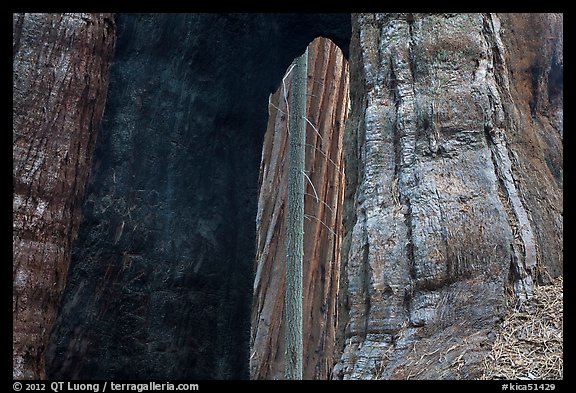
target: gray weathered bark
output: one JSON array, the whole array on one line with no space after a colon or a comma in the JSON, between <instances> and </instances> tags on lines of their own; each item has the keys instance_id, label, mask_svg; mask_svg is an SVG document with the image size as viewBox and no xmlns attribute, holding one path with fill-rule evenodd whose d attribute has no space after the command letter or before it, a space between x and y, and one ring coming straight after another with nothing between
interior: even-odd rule
<instances>
[{"instance_id":1,"label":"gray weathered bark","mask_svg":"<svg viewBox=\"0 0 576 393\"><path fill-rule=\"evenodd\" d=\"M343 379L473 378L481 376L481 365L498 319L507 311L508 290L520 300L530 297L534 281L561 274L562 258L562 184L557 168L562 168L561 135L558 125L559 99L543 100L541 90L561 91L561 83L543 90L561 53L561 16L541 15L533 18L522 15L468 14L372 14L354 16L351 50L351 79L352 107L345 145L347 192L344 213L346 232L343 242L343 292L347 293L341 319L343 352L334 374ZM513 49L520 44L529 49L528 64L521 62L522 55ZM532 87L523 92L524 76L532 69ZM538 37L525 33L531 29L543 33Z\"/></svg>"},{"instance_id":2,"label":"gray weathered bark","mask_svg":"<svg viewBox=\"0 0 576 393\"><path fill-rule=\"evenodd\" d=\"M292 88L290 109L288 164L288 181L286 255L285 311L284 315L286 351L285 360L285 379L302 379L302 357L303 343L302 320L302 277L304 225L304 182L306 127L307 77L307 65L308 49L305 53L297 58L293 70Z\"/></svg>"},{"instance_id":3,"label":"gray weathered bark","mask_svg":"<svg viewBox=\"0 0 576 393\"><path fill-rule=\"evenodd\" d=\"M80 209L96 134L103 113L108 83L108 71L115 41L115 26L112 14L14 14L13 35L13 296L13 379L39 379L45 377L44 350L56 315L57 303L65 284L72 243L76 235L80 217Z\"/></svg>"}]
</instances>

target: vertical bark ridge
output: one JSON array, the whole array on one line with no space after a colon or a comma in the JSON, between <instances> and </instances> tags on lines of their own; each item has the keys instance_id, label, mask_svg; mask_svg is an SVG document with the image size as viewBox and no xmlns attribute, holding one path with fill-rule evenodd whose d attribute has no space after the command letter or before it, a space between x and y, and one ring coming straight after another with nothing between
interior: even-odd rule
<instances>
[{"instance_id":1,"label":"vertical bark ridge","mask_svg":"<svg viewBox=\"0 0 576 393\"><path fill-rule=\"evenodd\" d=\"M502 195L502 202L506 209L510 225L513 230L514 240L511 245L513 252L511 271L513 272L514 290L516 296L520 301L532 297L533 278L537 262L537 254L532 227L518 189L518 183L515 179L514 166L506 136L506 132L513 132L515 127L513 117L504 107L510 108L515 111L514 105L510 98L510 86L504 70L508 69L503 54L504 49L499 36L499 22L494 14L483 15L486 45L492 56L487 58L486 71L487 87L484 93L488 96L489 106L489 111L486 115L485 131L500 189L499 195Z\"/></svg>"}]
</instances>

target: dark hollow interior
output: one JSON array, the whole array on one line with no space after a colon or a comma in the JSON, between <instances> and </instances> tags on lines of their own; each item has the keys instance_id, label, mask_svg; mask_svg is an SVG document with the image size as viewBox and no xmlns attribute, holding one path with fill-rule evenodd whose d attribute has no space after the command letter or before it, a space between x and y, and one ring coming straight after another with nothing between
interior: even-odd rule
<instances>
[{"instance_id":1,"label":"dark hollow interior","mask_svg":"<svg viewBox=\"0 0 576 393\"><path fill-rule=\"evenodd\" d=\"M46 355L48 379L248 379L250 314L252 294L258 178L263 136L266 128L268 95L277 88L286 69L315 37L324 36L335 42L347 57L351 28L350 14L118 14L117 19L117 42L103 123L97 140L78 238L74 246L67 283Z\"/></svg>"}]
</instances>

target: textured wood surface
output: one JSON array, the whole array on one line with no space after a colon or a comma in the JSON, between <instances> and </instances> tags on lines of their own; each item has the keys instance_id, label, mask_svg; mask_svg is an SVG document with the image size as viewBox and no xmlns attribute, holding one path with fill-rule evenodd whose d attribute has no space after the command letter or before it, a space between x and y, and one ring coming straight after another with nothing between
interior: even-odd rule
<instances>
[{"instance_id":1,"label":"textured wood surface","mask_svg":"<svg viewBox=\"0 0 576 393\"><path fill-rule=\"evenodd\" d=\"M344 349L334 375L344 379L472 379L481 376L481 363L494 336L491 332L512 302L530 298L535 283L562 273L562 183L558 168L562 168L561 135L561 100L557 96L563 85L552 77L561 63L561 17L552 15L490 14L354 14L351 50L351 110L345 145L347 193L344 211L345 232L342 253L345 272L341 285L348 298L345 329L340 330L339 343ZM542 91L552 92L550 100Z\"/></svg>"},{"instance_id":2,"label":"textured wood surface","mask_svg":"<svg viewBox=\"0 0 576 393\"><path fill-rule=\"evenodd\" d=\"M341 222L344 178L342 160L342 140L348 105L348 66L339 49L327 39L315 39L309 48L308 73L308 120L305 165L310 182L305 179L305 205L303 283L304 379L318 378L325 379L329 376L334 358L334 348L337 317L337 303L340 260ZM284 369L283 318L283 295L284 287L287 180L287 127L286 104L289 100L291 78L289 74L285 82L271 98L269 108L270 116L262 154L257 222L257 246L252 323L250 368L252 379L282 379Z\"/></svg>"},{"instance_id":3,"label":"textured wood surface","mask_svg":"<svg viewBox=\"0 0 576 393\"><path fill-rule=\"evenodd\" d=\"M64 287L70 259L71 248L80 220L80 207L89 170L93 147L105 104L108 82L108 71L115 41L115 23L111 14L14 14L13 41L13 294L13 378L18 379L38 379L44 377L44 351L55 316L60 295Z\"/></svg>"}]
</instances>

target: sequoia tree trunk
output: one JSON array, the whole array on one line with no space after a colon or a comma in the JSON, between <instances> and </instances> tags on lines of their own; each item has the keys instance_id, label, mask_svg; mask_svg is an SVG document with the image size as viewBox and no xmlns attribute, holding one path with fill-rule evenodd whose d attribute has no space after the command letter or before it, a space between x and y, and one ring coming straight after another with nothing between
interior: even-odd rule
<instances>
[{"instance_id":1,"label":"sequoia tree trunk","mask_svg":"<svg viewBox=\"0 0 576 393\"><path fill-rule=\"evenodd\" d=\"M303 283L304 378L401 379L478 378L496 326L512 302L529 298L534 284L562 274L563 228L563 73L562 14L355 14L350 51L351 112L343 142L342 129L348 106L347 66L334 47L312 50L306 172L314 186L306 184ZM314 37L325 34L347 48L348 15L153 15L118 17L120 35L105 130L98 141L100 156L92 165L91 182L67 288L52 335L48 369L54 378L166 378L244 378L248 362L247 323L255 218L258 226L250 350L251 378L278 378L283 370L282 290L284 285L282 224L287 186L282 168L286 140L279 134L286 123L284 101L278 92L270 101L274 131L266 135L262 156L257 217L255 190L267 95L289 62ZM13 19L13 376L17 379L44 377L44 353L66 277L96 135L106 99L108 71L115 40L115 23L110 14L14 14ZM345 199L341 162L346 161Z\"/></svg>"},{"instance_id":2,"label":"sequoia tree trunk","mask_svg":"<svg viewBox=\"0 0 576 393\"><path fill-rule=\"evenodd\" d=\"M352 110L347 128L345 146L347 190L344 211L345 233L342 252L344 305L340 324L342 356L334 371L337 377L347 379L465 379L478 377L497 322L507 309L508 291L520 301L530 297L535 280L543 282L562 273L562 15L550 14L527 15L522 14L354 14L350 64Z\"/></svg>"},{"instance_id":3,"label":"sequoia tree trunk","mask_svg":"<svg viewBox=\"0 0 576 393\"><path fill-rule=\"evenodd\" d=\"M304 218L303 308L303 379L328 379L335 360L334 353L337 313L338 286L340 269L340 246L342 231L342 204L344 193L344 179L342 147L344 128L348 107L348 65L341 50L327 38L317 38L309 46L307 119L305 172L311 181L305 180ZM270 116L262 150L256 233L256 262L250 348L250 378L255 379L282 379L284 370L284 357L283 290L285 283L285 264L287 177L288 170L287 159L287 105L291 87L292 73L290 73L270 100L269 108Z\"/></svg>"},{"instance_id":4,"label":"sequoia tree trunk","mask_svg":"<svg viewBox=\"0 0 576 393\"><path fill-rule=\"evenodd\" d=\"M44 351L55 318L59 298L65 284L72 244L80 221L80 209L96 134L104 110L108 81L108 71L115 42L115 24L112 14L13 14L13 379L40 379L45 377Z\"/></svg>"}]
</instances>

